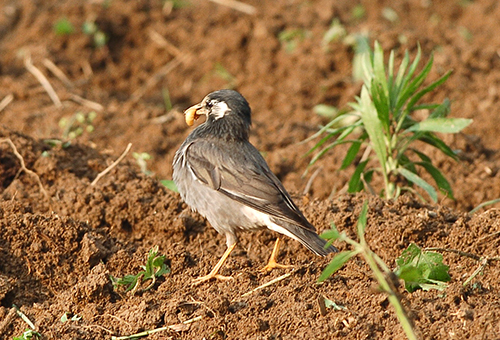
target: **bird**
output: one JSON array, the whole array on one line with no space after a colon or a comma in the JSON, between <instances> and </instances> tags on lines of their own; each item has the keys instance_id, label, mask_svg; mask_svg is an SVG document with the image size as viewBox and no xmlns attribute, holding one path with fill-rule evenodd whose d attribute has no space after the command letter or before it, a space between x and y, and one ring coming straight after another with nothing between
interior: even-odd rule
<instances>
[{"instance_id":1,"label":"bird","mask_svg":"<svg viewBox=\"0 0 500 340\"><path fill-rule=\"evenodd\" d=\"M314 226L309 222L293 201L281 182L271 170L259 151L248 141L251 124L251 110L248 102L238 91L227 89L222 89L210 93L198 104L192 106L184 111L186 123L191 126L200 116L206 115L206 120L192 131L178 149L173 160L173 178L182 199L190 208L204 216L215 230L226 237L227 249L209 274L195 279L192 285L197 285L212 279L228 280L233 278L220 275L219 271L238 242L238 234L243 231L253 231L266 228L298 241L317 255L323 256L338 251L335 247L319 237ZM269 271L275 268L285 268L292 267L276 263L281 238L278 237L267 265L261 270Z\"/></svg>"}]
</instances>

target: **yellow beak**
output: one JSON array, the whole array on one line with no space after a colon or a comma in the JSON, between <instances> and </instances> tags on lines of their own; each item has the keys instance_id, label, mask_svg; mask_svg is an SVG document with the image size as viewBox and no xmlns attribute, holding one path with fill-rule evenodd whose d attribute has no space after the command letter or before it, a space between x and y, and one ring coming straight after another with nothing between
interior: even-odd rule
<instances>
[{"instance_id":1,"label":"yellow beak","mask_svg":"<svg viewBox=\"0 0 500 340\"><path fill-rule=\"evenodd\" d=\"M199 104L195 104L197 105L192 106L184 111L186 124L189 126L191 126L193 125L195 120L196 120L201 116L196 112L203 107Z\"/></svg>"}]
</instances>

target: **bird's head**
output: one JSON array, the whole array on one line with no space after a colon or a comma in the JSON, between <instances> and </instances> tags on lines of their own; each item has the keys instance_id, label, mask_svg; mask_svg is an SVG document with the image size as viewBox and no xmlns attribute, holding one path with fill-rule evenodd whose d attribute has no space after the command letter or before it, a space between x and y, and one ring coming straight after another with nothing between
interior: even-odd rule
<instances>
[{"instance_id":1,"label":"bird's head","mask_svg":"<svg viewBox=\"0 0 500 340\"><path fill-rule=\"evenodd\" d=\"M204 125L212 126L214 128L218 127L226 132L231 129L236 130L233 132L243 132L247 133L251 124L251 110L247 101L241 94L233 90L223 89L208 94L200 103L190 107L184 111L186 122L189 126L193 125L194 121L203 115L207 116Z\"/></svg>"}]
</instances>

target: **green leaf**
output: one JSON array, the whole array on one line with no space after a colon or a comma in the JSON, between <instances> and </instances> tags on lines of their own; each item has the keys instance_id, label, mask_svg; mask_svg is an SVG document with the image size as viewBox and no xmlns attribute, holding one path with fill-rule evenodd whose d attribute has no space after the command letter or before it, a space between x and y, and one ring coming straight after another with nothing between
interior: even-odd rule
<instances>
[{"instance_id":1,"label":"green leaf","mask_svg":"<svg viewBox=\"0 0 500 340\"><path fill-rule=\"evenodd\" d=\"M362 144L362 142L360 141L355 141L351 143L351 145L348 150L340 168L340 170L342 170L348 167L354 160L359 151Z\"/></svg>"},{"instance_id":2,"label":"green leaf","mask_svg":"<svg viewBox=\"0 0 500 340\"><path fill-rule=\"evenodd\" d=\"M363 185L361 181L361 176L368 162L368 160L359 163L349 181L348 186L348 191L349 193L353 193L361 191L363 187Z\"/></svg>"},{"instance_id":3,"label":"green leaf","mask_svg":"<svg viewBox=\"0 0 500 340\"><path fill-rule=\"evenodd\" d=\"M361 91L360 104L362 109L361 113L363 124L369 136L371 144L375 152L383 170L385 173L385 169L387 160L387 153L385 140L383 132L383 127L373 103L370 98L367 89L364 85Z\"/></svg>"},{"instance_id":4,"label":"green leaf","mask_svg":"<svg viewBox=\"0 0 500 340\"><path fill-rule=\"evenodd\" d=\"M443 103L439 105L435 108L433 110L429 116L429 118L442 118L447 117L450 111L450 103L449 99L446 98L443 102Z\"/></svg>"},{"instance_id":5,"label":"green leaf","mask_svg":"<svg viewBox=\"0 0 500 340\"><path fill-rule=\"evenodd\" d=\"M340 236L340 234L334 223L332 221L331 226L332 229L324 231L325 232L321 233L320 237L327 240L334 239L332 240L337 240Z\"/></svg>"},{"instance_id":6,"label":"green leaf","mask_svg":"<svg viewBox=\"0 0 500 340\"><path fill-rule=\"evenodd\" d=\"M178 190L174 181L172 180L160 180L160 183L168 189L174 192L178 192Z\"/></svg>"},{"instance_id":7,"label":"green leaf","mask_svg":"<svg viewBox=\"0 0 500 340\"><path fill-rule=\"evenodd\" d=\"M365 201L363 205L358 219L357 226L357 232L360 239L363 239L363 237L367 222L368 202L369 201Z\"/></svg>"},{"instance_id":8,"label":"green leaf","mask_svg":"<svg viewBox=\"0 0 500 340\"><path fill-rule=\"evenodd\" d=\"M469 212L469 215L471 215L475 213L478 210L486 206L498 203L500 202L500 197L499 199L495 199L488 201L482 203L477 206Z\"/></svg>"},{"instance_id":9,"label":"green leaf","mask_svg":"<svg viewBox=\"0 0 500 340\"><path fill-rule=\"evenodd\" d=\"M336 117L338 115L339 111L336 107L328 105L322 104L317 104L313 109L314 112L318 115L329 118L331 119Z\"/></svg>"},{"instance_id":10,"label":"green leaf","mask_svg":"<svg viewBox=\"0 0 500 340\"><path fill-rule=\"evenodd\" d=\"M433 289L443 290L446 286L444 284L452 279L448 273L449 266L443 264L442 262L443 258L441 254L428 251L422 251L416 244L410 244L409 246L396 261L397 267L395 272L397 276L405 281L405 288L411 293L418 289L428 290Z\"/></svg>"},{"instance_id":11,"label":"green leaf","mask_svg":"<svg viewBox=\"0 0 500 340\"><path fill-rule=\"evenodd\" d=\"M433 202L437 202L437 193L435 189L428 183L416 174L404 168L399 168L397 169L398 173L399 173L409 181L417 185L426 191L429 195Z\"/></svg>"},{"instance_id":12,"label":"green leaf","mask_svg":"<svg viewBox=\"0 0 500 340\"><path fill-rule=\"evenodd\" d=\"M451 74L451 71L448 71L447 73L437 80L428 86L423 89L413 96L407 106L410 111L413 107L418 101L422 97L426 94L433 90L438 86L445 82ZM431 59L430 63L433 60ZM427 75L426 73L425 78ZM429 70L430 72L430 67Z\"/></svg>"},{"instance_id":13,"label":"green leaf","mask_svg":"<svg viewBox=\"0 0 500 340\"><path fill-rule=\"evenodd\" d=\"M333 257L331 261L323 271L319 277L317 282L322 282L332 275L338 270L351 258L356 255L360 252L359 250L356 250L352 251L344 251L339 253L335 256Z\"/></svg>"},{"instance_id":14,"label":"green leaf","mask_svg":"<svg viewBox=\"0 0 500 340\"><path fill-rule=\"evenodd\" d=\"M429 162L419 162L415 163L426 169L426 170L433 178L438 188L445 192L446 195L452 199L454 199L453 192L450 184L441 172Z\"/></svg>"},{"instance_id":15,"label":"green leaf","mask_svg":"<svg viewBox=\"0 0 500 340\"><path fill-rule=\"evenodd\" d=\"M454 159L454 160L458 160L458 158L455 152L449 147L439 138L431 132L425 132L422 136L417 139L420 140L435 147L446 155Z\"/></svg>"},{"instance_id":16,"label":"green leaf","mask_svg":"<svg viewBox=\"0 0 500 340\"><path fill-rule=\"evenodd\" d=\"M458 118L430 118L418 123L406 130L409 131L426 131L446 133L456 133L460 131L472 123L472 119Z\"/></svg>"},{"instance_id":17,"label":"green leaf","mask_svg":"<svg viewBox=\"0 0 500 340\"><path fill-rule=\"evenodd\" d=\"M56 21L56 22L53 27L54 30L57 35L69 35L73 33L74 31L74 27L72 23L66 18L61 18Z\"/></svg>"}]
</instances>

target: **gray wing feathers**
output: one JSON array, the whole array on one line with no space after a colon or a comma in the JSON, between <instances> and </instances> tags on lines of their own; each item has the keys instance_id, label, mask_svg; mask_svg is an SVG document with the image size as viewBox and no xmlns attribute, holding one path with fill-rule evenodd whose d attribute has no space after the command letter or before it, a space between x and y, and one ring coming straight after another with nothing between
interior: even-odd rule
<instances>
[{"instance_id":1,"label":"gray wing feathers","mask_svg":"<svg viewBox=\"0 0 500 340\"><path fill-rule=\"evenodd\" d=\"M231 150L221 150L208 145L210 142L198 140L188 146L186 152L186 162L199 181L243 204L270 215L270 216L301 228L315 232L315 228L308 222L293 202L281 183L270 170L261 155L251 144L247 143L238 145ZM236 164L234 160L238 160L240 164Z\"/></svg>"}]
</instances>

